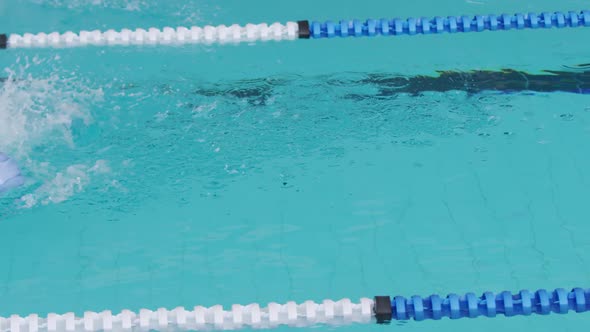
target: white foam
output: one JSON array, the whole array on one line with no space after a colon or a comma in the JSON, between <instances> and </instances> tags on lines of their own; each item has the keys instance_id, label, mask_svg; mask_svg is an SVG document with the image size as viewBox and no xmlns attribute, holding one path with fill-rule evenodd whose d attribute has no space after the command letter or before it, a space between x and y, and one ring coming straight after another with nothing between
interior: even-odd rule
<instances>
[{"instance_id":1,"label":"white foam","mask_svg":"<svg viewBox=\"0 0 590 332\"><path fill-rule=\"evenodd\" d=\"M87 185L90 184L93 174L103 174L111 171L106 160L97 160L94 165L90 166L79 164L68 166L64 170L57 172L53 178L47 181L32 193L27 194L21 197L21 208L30 208L40 204L44 205L61 203L72 197L76 194L82 192Z\"/></svg>"},{"instance_id":2,"label":"white foam","mask_svg":"<svg viewBox=\"0 0 590 332\"><path fill-rule=\"evenodd\" d=\"M209 117L211 112L217 108L217 103L216 101L212 103L200 105L192 110L193 116L193 117L197 118L204 117Z\"/></svg>"},{"instance_id":3,"label":"white foam","mask_svg":"<svg viewBox=\"0 0 590 332\"><path fill-rule=\"evenodd\" d=\"M31 0L31 2L42 5L57 8L63 8L72 9L94 7L98 7L112 9L122 9L128 11L139 11L150 6L149 2L144 0Z\"/></svg>"}]
</instances>

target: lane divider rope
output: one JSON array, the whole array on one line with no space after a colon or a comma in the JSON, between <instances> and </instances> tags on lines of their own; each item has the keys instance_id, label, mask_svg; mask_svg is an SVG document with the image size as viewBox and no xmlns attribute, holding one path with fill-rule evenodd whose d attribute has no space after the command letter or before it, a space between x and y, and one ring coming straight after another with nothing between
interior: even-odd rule
<instances>
[{"instance_id":1,"label":"lane divider rope","mask_svg":"<svg viewBox=\"0 0 590 332\"><path fill-rule=\"evenodd\" d=\"M197 27L191 27L135 29L109 30L103 32L98 30L75 32L69 31L62 33L56 32L48 33L0 34L0 49L66 47L132 45L171 45L229 43L293 40L298 39L317 39L339 37L357 37L390 36L492 31L534 29L590 27L590 11L586 10L580 12L570 11L565 13L561 12L525 13L494 15L456 16L427 18L387 19L349 20L317 22L305 20L294 22L266 24L227 25Z\"/></svg>"},{"instance_id":2,"label":"lane divider rope","mask_svg":"<svg viewBox=\"0 0 590 332\"><path fill-rule=\"evenodd\" d=\"M34 314L24 317L13 315L9 317L0 317L0 331L5 332L101 331L122 330L167 330L171 328L182 330L233 330L243 328L260 329L277 327L283 325L298 327L312 326L320 324L338 325L356 323L368 323L387 324L393 321L450 319L505 316L563 314L574 312L580 313L590 311L590 289L575 288L570 291L559 288L552 291L541 289L534 292L523 290L515 294L506 291L496 294L487 291L478 297L473 292L462 295L450 294L445 297L434 295L426 297L414 296L407 298L400 296L376 296L372 299L362 298L357 304L348 299L344 299L337 301L325 300L319 304L309 300L299 305L292 301L285 304L270 303L265 308L256 303L244 306L238 304L232 305L230 310L225 310L220 304L209 308L198 306L189 311L181 307L170 310L163 308L155 310L142 309L137 312L124 310L115 315L111 311L93 312L85 312L81 318L70 312L62 315L52 313L44 317Z\"/></svg>"}]
</instances>

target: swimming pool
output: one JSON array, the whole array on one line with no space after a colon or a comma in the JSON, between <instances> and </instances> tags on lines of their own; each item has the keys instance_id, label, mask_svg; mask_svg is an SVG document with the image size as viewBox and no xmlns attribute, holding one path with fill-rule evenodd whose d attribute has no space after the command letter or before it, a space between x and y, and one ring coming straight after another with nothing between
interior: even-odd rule
<instances>
[{"instance_id":1,"label":"swimming pool","mask_svg":"<svg viewBox=\"0 0 590 332\"><path fill-rule=\"evenodd\" d=\"M431 91L402 90L419 75L436 76L436 71L498 70L507 68L539 75L544 70L581 72L570 67L588 62L587 28L456 35L269 43L250 45L3 51L0 60L10 78L0 89L0 148L18 160L28 179L28 185L1 198L0 316L92 311L207 305L222 305L368 297L379 294L419 295L583 286L589 275L587 209L590 118L588 95L554 91L549 92ZM233 0L218 4L208 1L158 3L154 1L28 1L3 2L0 31L16 32L213 24L395 16L399 17L583 9L583 1L550 2L468 1L418 1L402 5L379 1L370 7L333 1L300 1L296 7L259 0L256 6ZM584 325L588 316L574 315L403 323L404 330L489 330L506 327L567 331ZM396 327L350 325L337 330L391 329ZM449 87L450 78L438 83Z\"/></svg>"}]
</instances>

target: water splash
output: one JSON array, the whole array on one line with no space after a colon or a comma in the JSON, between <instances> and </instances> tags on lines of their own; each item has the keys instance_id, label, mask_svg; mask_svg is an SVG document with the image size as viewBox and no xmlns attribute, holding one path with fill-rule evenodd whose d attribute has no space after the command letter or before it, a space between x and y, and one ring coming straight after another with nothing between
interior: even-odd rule
<instances>
[{"instance_id":1,"label":"water splash","mask_svg":"<svg viewBox=\"0 0 590 332\"><path fill-rule=\"evenodd\" d=\"M14 68L5 69L7 77L0 87L0 149L18 158L26 157L33 148L51 142L60 141L70 146L74 145L71 132L72 124L77 120L81 120L85 125L91 122L92 118L87 106L92 102L102 98L102 90L88 88L74 76L64 77L55 71L44 78L33 77L28 71L34 66L41 64L46 61L24 59Z\"/></svg>"},{"instance_id":2,"label":"water splash","mask_svg":"<svg viewBox=\"0 0 590 332\"><path fill-rule=\"evenodd\" d=\"M76 9L79 8L97 7L113 9L122 9L128 11L139 11L144 8L148 8L150 6L149 2L141 0L31 0L32 3L58 8Z\"/></svg>"},{"instance_id":3,"label":"water splash","mask_svg":"<svg viewBox=\"0 0 590 332\"><path fill-rule=\"evenodd\" d=\"M61 156L76 147L72 132L73 127L77 122L86 126L92 122L90 105L102 99L102 90L89 88L87 84L73 74L65 74L53 68L47 75L42 71L52 67L60 58L41 59L37 58L21 58L12 67L5 69L6 77L0 84L0 149L13 157L32 180L30 184L33 188L38 187L37 191L50 193L44 201L57 203L77 192L77 188L82 188L87 176L78 173L83 169L76 165L66 166L66 172L55 169L63 166L49 167L58 160L55 151L62 151ZM81 178L78 186L68 180L75 177ZM37 192L36 197L44 196Z\"/></svg>"}]
</instances>

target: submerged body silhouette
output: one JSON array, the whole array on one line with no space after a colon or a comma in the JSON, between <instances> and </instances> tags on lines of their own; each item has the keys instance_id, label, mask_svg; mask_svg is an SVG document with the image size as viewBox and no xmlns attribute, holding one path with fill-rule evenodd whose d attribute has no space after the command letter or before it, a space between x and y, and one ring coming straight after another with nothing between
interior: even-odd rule
<instances>
[{"instance_id":1,"label":"submerged body silhouette","mask_svg":"<svg viewBox=\"0 0 590 332\"><path fill-rule=\"evenodd\" d=\"M561 92L579 94L590 94L590 73L585 66L583 71L544 71L538 74L531 74L526 72L509 69L496 71L486 70L469 71L465 72L457 71L442 71L434 76L423 75L409 76L403 76L391 74L368 74L356 79L348 79L326 77L325 81L327 85L345 86L349 84L354 85L363 85L374 88L375 93L348 94L347 98L351 99L384 98L401 94L419 95L428 92L464 91L469 94L474 94L486 92L511 93ZM264 106L273 95L273 90L278 87L290 85L295 80L286 78L282 79L262 79L241 80L229 84L217 85L210 88L200 88L194 92L198 95L211 97L218 96L229 96L246 100L252 105Z\"/></svg>"},{"instance_id":2,"label":"submerged body silhouette","mask_svg":"<svg viewBox=\"0 0 590 332\"><path fill-rule=\"evenodd\" d=\"M500 71L477 71L465 72L447 71L439 72L439 76L431 76L393 77L385 75L370 75L367 79L361 80L362 83L371 84L377 86L381 95L387 95L401 93L417 94L430 91L434 92L463 91L472 94L488 91L494 91L506 93L531 92L563 92L581 94L590 94L590 71L582 72L546 71L540 74L531 74L521 71L507 69Z\"/></svg>"}]
</instances>

